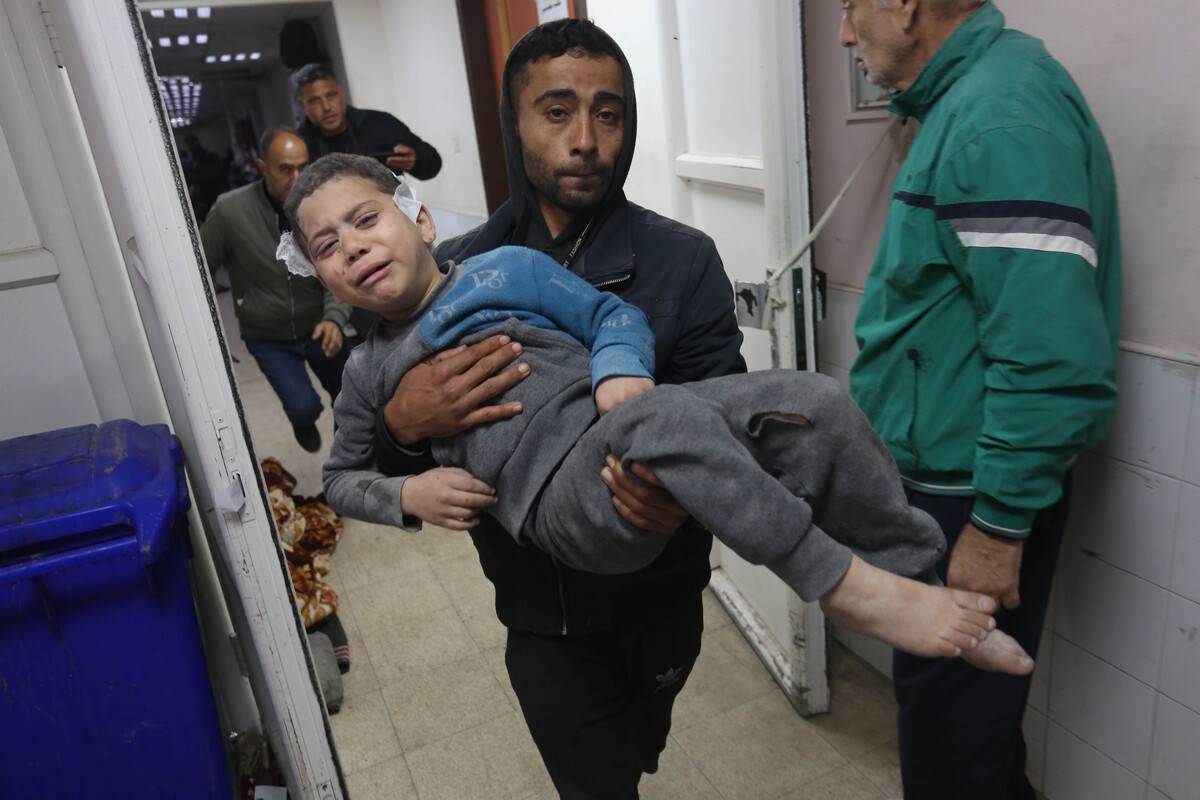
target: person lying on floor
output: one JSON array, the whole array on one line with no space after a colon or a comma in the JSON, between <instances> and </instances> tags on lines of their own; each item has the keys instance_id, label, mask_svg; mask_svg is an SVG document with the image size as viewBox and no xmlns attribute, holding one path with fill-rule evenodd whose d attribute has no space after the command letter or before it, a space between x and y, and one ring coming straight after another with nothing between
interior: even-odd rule
<instances>
[{"instance_id":1,"label":"person lying on floor","mask_svg":"<svg viewBox=\"0 0 1200 800\"><path fill-rule=\"evenodd\" d=\"M374 468L375 415L406 371L441 349L504 333L520 343L532 373L504 398L523 403L519 416L431 443L433 457L445 468L466 470L473 480L460 508L485 509L519 540L537 547L572 567L603 573L631 572L655 559L668 537L639 530L620 517L596 474L610 451L648 467L694 518L743 558L771 569L805 600L819 599L831 620L901 649L928 656L961 656L983 669L1028 674L1034 663L1010 638L994 631L994 598L930 584L945 541L933 518L908 506L893 460L847 393L825 376L782 370L712 379L683 386L654 386L654 338L641 311L593 287L536 250L507 246L440 269L427 248L436 236L431 218L393 174L372 159L335 153L318 160L304 172L284 204L294 233L279 246L290 268L302 274L313 270L338 300L378 312L384 321L349 359L335 413L337 432L324 475L327 502L344 515L416 530L420 519L440 519L435 482L384 476Z\"/></svg>"}]
</instances>

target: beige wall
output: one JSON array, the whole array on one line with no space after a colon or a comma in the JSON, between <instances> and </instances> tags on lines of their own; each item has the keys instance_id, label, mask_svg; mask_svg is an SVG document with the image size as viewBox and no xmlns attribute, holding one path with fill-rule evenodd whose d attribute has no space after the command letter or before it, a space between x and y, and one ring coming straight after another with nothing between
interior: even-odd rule
<instances>
[{"instance_id":1,"label":"beige wall","mask_svg":"<svg viewBox=\"0 0 1200 800\"><path fill-rule=\"evenodd\" d=\"M1125 6L1076 0L1003 0L998 4L1011 25L1044 39L1051 53L1064 63L1081 86L1107 138L1113 155L1121 195L1125 296L1122 339L1186 358L1200 356L1200 271L1200 229L1193 221L1200 201L1200 93L1188 78L1195 70L1194 39L1200 32L1200 5L1169 0L1145 0L1134 19ZM847 56L836 43L841 10L833 0L805 0L807 61L809 76L814 210L822 211L879 134L884 121L853 121L849 112ZM815 263L837 283L861 288L878 240L899 148L887 147L868 166L816 247Z\"/></svg>"}]
</instances>

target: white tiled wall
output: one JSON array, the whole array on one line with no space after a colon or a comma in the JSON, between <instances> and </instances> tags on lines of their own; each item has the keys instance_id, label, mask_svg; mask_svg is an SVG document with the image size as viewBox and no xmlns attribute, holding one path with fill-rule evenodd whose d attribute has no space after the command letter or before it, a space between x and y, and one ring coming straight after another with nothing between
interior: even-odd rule
<instances>
[{"instance_id":1,"label":"white tiled wall","mask_svg":"<svg viewBox=\"0 0 1200 800\"><path fill-rule=\"evenodd\" d=\"M1070 519L1025 722L1031 779L1052 800L1200 800L1200 367L1123 350L1119 358L1120 410L1112 434L1100 449L1079 459ZM845 383L856 351L851 329L861 296L850 290L830 289L826 320L817 328L821 370ZM885 655L873 647L863 654L877 667L886 665ZM837 631L833 634L857 651L862 641Z\"/></svg>"}]
</instances>

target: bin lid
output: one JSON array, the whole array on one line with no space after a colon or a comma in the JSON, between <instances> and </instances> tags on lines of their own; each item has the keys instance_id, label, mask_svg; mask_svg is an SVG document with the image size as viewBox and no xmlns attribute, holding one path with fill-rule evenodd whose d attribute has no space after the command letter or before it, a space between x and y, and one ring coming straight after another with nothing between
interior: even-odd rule
<instances>
[{"instance_id":1,"label":"bin lid","mask_svg":"<svg viewBox=\"0 0 1200 800\"><path fill-rule=\"evenodd\" d=\"M106 528L123 527L131 529L137 537L143 562L151 563L165 551L174 522L189 506L178 441L164 425L143 426L129 420L117 420L101 424L62 429L0 442L0 554L47 545Z\"/></svg>"}]
</instances>

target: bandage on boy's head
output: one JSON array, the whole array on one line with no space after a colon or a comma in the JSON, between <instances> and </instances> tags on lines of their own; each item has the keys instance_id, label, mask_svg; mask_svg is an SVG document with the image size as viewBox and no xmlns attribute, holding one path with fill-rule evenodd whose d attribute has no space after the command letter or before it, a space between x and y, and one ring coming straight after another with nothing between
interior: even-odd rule
<instances>
[{"instance_id":1,"label":"bandage on boy's head","mask_svg":"<svg viewBox=\"0 0 1200 800\"><path fill-rule=\"evenodd\" d=\"M423 205L415 197L411 189L400 176L393 173L385 166L372 158L344 153L334 153L322 157L307 167L300 175L284 203L284 212L298 235L286 231L281 237L275 257L285 262L291 274L306 277L316 276L316 271L307 256L304 237L298 225L298 208L304 200L330 181L345 177L357 177L366 181L383 193L390 193L396 205L414 224Z\"/></svg>"}]
</instances>

